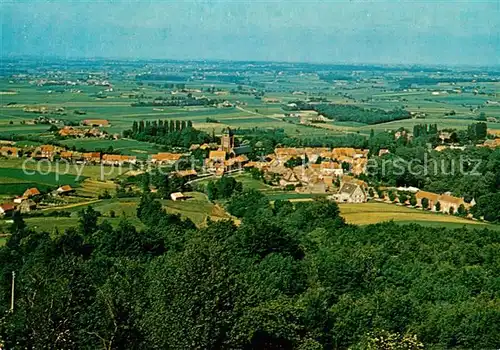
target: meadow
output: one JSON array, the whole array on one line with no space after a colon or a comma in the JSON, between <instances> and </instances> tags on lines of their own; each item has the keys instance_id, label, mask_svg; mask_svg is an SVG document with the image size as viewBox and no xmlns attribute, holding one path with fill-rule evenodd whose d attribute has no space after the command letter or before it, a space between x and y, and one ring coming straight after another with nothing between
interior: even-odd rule
<instances>
[{"instance_id":1,"label":"meadow","mask_svg":"<svg viewBox=\"0 0 500 350\"><path fill-rule=\"evenodd\" d=\"M373 224L385 221L392 221L403 224L412 223L417 223L425 225L447 227L454 228L459 227L478 228L476 229L486 228L500 230L500 225L495 225L477 221L470 220L454 216L424 211L391 204L376 202L370 202L358 204L339 204L341 215L348 223L358 225L366 225Z\"/></svg>"}]
</instances>

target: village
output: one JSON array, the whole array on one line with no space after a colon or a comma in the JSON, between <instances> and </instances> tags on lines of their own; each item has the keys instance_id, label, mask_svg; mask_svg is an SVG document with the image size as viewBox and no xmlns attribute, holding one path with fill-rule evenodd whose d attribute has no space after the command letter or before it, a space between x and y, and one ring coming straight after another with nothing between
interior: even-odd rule
<instances>
[{"instance_id":1,"label":"village","mask_svg":"<svg viewBox=\"0 0 500 350\"><path fill-rule=\"evenodd\" d=\"M346 147L331 148L325 147L314 147L294 148L278 147L270 154L260 156L258 160L249 160L250 146L244 144L237 146L234 133L228 128L222 132L220 143L192 144L186 153L161 152L152 155L145 160L139 159L135 156L97 152L79 152L53 145L20 148L10 144L0 147L0 156L11 158L29 158L54 162L67 162L84 165L117 166L135 170L167 167L168 171L165 175L180 177L187 184L210 178L218 178L246 172L257 173L259 178L270 186L290 193L320 195L339 203L365 203L370 200L447 214L459 213L469 217L468 211L475 203L474 199L468 203L464 199L452 196L450 192L441 194L422 191L417 188L396 188L372 186L362 179L366 179L369 150ZM15 211L27 213L40 208L40 189L30 188L23 193L0 205L0 216L7 216ZM65 183L50 191L49 196L58 198L74 195L74 189ZM202 164L190 163L192 151L203 150L207 155ZM184 199L182 192L172 193L172 200ZM379 157L390 154L390 150L382 149L378 152ZM90 126L103 126L101 121L84 123ZM190 166L178 167L181 162ZM58 205L52 202L48 206ZM436 151L445 150L438 147ZM59 204L66 203L62 199ZM60 130L71 130L64 128Z\"/></svg>"}]
</instances>

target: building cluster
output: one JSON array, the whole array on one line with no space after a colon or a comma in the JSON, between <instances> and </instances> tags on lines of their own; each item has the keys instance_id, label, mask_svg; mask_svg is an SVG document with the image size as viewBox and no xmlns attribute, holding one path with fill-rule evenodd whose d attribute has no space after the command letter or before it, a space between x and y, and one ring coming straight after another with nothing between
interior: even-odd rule
<instances>
[{"instance_id":1,"label":"building cluster","mask_svg":"<svg viewBox=\"0 0 500 350\"><path fill-rule=\"evenodd\" d=\"M93 127L91 128L75 128L71 126L66 126L58 131L58 135L62 137L87 138L85 137L92 138L104 138L108 136L106 132L99 129Z\"/></svg>"},{"instance_id":2,"label":"building cluster","mask_svg":"<svg viewBox=\"0 0 500 350\"><path fill-rule=\"evenodd\" d=\"M457 212L461 205L465 210L469 210L469 209L476 204L474 198L469 204L462 198L456 197L449 194L438 194L430 192L424 191L418 191L415 195L417 202L417 207L424 207L422 201L427 198L428 204L427 208L432 211L443 212L441 213L452 214Z\"/></svg>"},{"instance_id":3,"label":"building cluster","mask_svg":"<svg viewBox=\"0 0 500 350\"><path fill-rule=\"evenodd\" d=\"M283 188L290 189L295 188L297 192L320 193L337 193L337 189L345 195L333 198L341 202L366 202L366 183L361 183L346 174L360 175L366 172L368 150L349 148L338 148L310 147L308 148L276 148L273 154L266 155L262 161L248 162L243 167L250 168L256 168L262 171L263 175L267 180L278 179L278 184ZM345 184L350 184L364 194L357 200L355 194L350 192L350 188Z\"/></svg>"},{"instance_id":4,"label":"building cluster","mask_svg":"<svg viewBox=\"0 0 500 350\"><path fill-rule=\"evenodd\" d=\"M30 154L35 159L47 159L52 161L57 158L81 164L94 164L113 165L136 164L138 160L136 156L110 154L104 154L100 152L85 152L69 151L62 147L53 145L42 145L37 147L25 148L21 149L21 148L9 146L4 146L0 147L0 155L6 157L17 158L22 150L26 154Z\"/></svg>"},{"instance_id":5,"label":"building cluster","mask_svg":"<svg viewBox=\"0 0 500 350\"><path fill-rule=\"evenodd\" d=\"M0 217L10 216L16 211L20 212L21 214L28 213L36 209L38 205L39 199L42 195L40 191L34 187L25 190L21 196L17 196L13 198L12 202L0 204ZM55 197L68 195L73 193L74 189L69 185L64 185L59 187L50 193L51 196Z\"/></svg>"},{"instance_id":6,"label":"building cluster","mask_svg":"<svg viewBox=\"0 0 500 350\"><path fill-rule=\"evenodd\" d=\"M102 119L87 119L82 121L82 125L86 126L97 127L106 127L110 126L110 124L108 120Z\"/></svg>"},{"instance_id":7,"label":"building cluster","mask_svg":"<svg viewBox=\"0 0 500 350\"><path fill-rule=\"evenodd\" d=\"M215 149L209 145L205 145L211 148L208 158L205 161L205 167L208 172L218 175L222 175L227 172L241 169L243 165L247 163L249 160L246 154L250 153L252 149L249 145L245 145L235 146L235 138L233 132L228 128L223 130L223 133L221 139L221 144ZM200 148L204 146L203 144Z\"/></svg>"}]
</instances>

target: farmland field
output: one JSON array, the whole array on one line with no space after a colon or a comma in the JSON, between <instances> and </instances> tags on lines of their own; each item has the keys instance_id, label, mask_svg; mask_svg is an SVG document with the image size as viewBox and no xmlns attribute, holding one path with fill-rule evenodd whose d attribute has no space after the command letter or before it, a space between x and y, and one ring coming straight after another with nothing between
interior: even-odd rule
<instances>
[{"instance_id":1,"label":"farmland field","mask_svg":"<svg viewBox=\"0 0 500 350\"><path fill-rule=\"evenodd\" d=\"M399 223L417 223L434 226L453 227L460 227L464 226L472 228L490 228L500 230L500 225L492 225L448 215L422 211L391 204L373 202L368 203L354 204L339 204L341 214L349 224L366 225L392 220Z\"/></svg>"},{"instance_id":2,"label":"farmland field","mask_svg":"<svg viewBox=\"0 0 500 350\"><path fill-rule=\"evenodd\" d=\"M38 172L34 170L26 170L26 172L19 168L8 168L0 167L0 179L4 179L0 184L0 194L20 195L27 189L31 187L37 187L39 190L44 191L62 185L69 185L74 187L78 186L79 182L78 180L83 180L84 176L77 179L77 176L69 174L61 174L54 172Z\"/></svg>"},{"instance_id":3,"label":"farmland field","mask_svg":"<svg viewBox=\"0 0 500 350\"><path fill-rule=\"evenodd\" d=\"M289 138L269 141L273 148L286 141L298 147L312 142L320 144L327 140L361 139L370 135L404 128L411 132L416 124L437 124L439 129L465 129L482 118L490 129L500 130L500 101L498 81L490 80L475 82L476 73L449 70L438 74L445 82L430 80L427 84L402 86L401 81L422 78L427 74L402 68L389 71L375 67L364 67L359 71L347 74L343 67L330 66L284 65L258 67L237 63L225 74L200 73L215 69L211 64L197 63L183 67L175 62L157 69L174 69L165 76L174 80L150 80L141 78L145 72L149 72L156 63L125 66L119 70L100 64L77 68L60 66L64 76L63 84L43 84L48 77L58 81L52 70L26 61L26 75L0 77L0 139L15 141L15 147L34 148L46 143L54 142L69 149L92 151L112 150L122 154L136 156L140 162L155 154L170 148L129 138L60 138L54 130L66 125L76 125L87 119L107 119L111 125L99 129L118 137L123 137L123 132L132 128L134 121L152 125L156 121L191 121L194 127L216 137L227 127L241 131L239 141L259 137L262 130L275 130ZM75 196L85 201L95 198L106 191L114 196L119 182L126 181L127 171L136 170L137 166L109 167L48 162L27 162L23 159L2 159L0 163L0 198L7 202L30 186L46 190L66 183L76 188ZM364 224L386 220L422 222L431 225L454 225L485 226L481 223L394 206L381 207L382 203L370 203L351 208L344 204L340 207L348 222ZM293 104L308 103L306 110L314 109L314 103L331 103L389 111L401 108L413 113L413 118L368 125L358 119L312 121L297 115L304 111L293 108ZM189 216L200 226L209 217L227 217L216 207L198 194L186 202L163 201L168 211ZM280 199L303 201L326 196L306 193L287 192L270 186L245 174L234 175L248 189L256 189L266 194L271 201ZM106 211L134 208L135 199L127 201L114 199L95 203ZM105 81L98 85L87 76L96 73ZM38 123L40 118L55 119L54 125ZM69 225L72 219L58 218L60 226ZM21 168L38 171L26 177ZM200 99L211 99L211 103L199 104ZM47 227L51 227L50 218L44 218ZM208 179L197 183L202 186ZM333 73L334 79L325 76Z\"/></svg>"}]
</instances>

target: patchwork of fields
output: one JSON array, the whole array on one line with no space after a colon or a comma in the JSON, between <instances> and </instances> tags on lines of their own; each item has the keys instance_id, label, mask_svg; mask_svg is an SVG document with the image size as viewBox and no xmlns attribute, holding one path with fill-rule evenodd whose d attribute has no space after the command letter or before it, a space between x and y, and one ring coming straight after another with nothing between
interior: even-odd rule
<instances>
[{"instance_id":1,"label":"patchwork of fields","mask_svg":"<svg viewBox=\"0 0 500 350\"><path fill-rule=\"evenodd\" d=\"M114 79L112 89L102 86L80 85L75 89L63 86L40 86L27 81L0 79L0 111L0 138L32 138L17 141L17 146L36 146L55 138L48 124L33 124L32 120L43 114L23 111L26 107L45 106L50 112L42 115L70 122L80 122L86 119L107 119L111 125L103 129L110 134L121 134L132 127L133 121L178 120L191 120L195 128L217 134L227 127L235 129L282 129L289 136L301 142L307 139L320 140L325 137L358 134L368 136L372 130L376 133L405 128L411 131L416 124L437 124L439 129L465 129L482 115L488 117L488 128L500 130L500 105L499 86L497 82L462 82L458 85L436 83L420 88L402 90L399 85L400 73L390 72L376 77L373 72L356 72L356 79L341 71L346 80L323 80L320 75L292 70L284 75L250 71L240 83L212 80L189 80L182 84L188 90L173 88L177 81L142 81L127 77ZM36 187L43 191L67 184L76 188L76 195L85 199L94 198L105 191L114 194L117 187L116 183L127 170L88 165L84 166L62 164L62 168L56 168L54 163L25 163L18 159L0 159L0 198L10 198L30 187ZM357 122L341 122L333 121L312 125L301 124L299 118L285 115L290 112L285 106L291 102L306 101L312 97L326 100L333 103L388 110L402 108L420 115L418 119L409 119L370 125ZM483 223L466 220L453 216L439 215L381 203L368 203L360 205L341 204L341 211L348 222L363 225L388 220L425 223L429 225L485 227ZM162 150L161 146L124 138L116 140L91 138L58 140L63 146L90 151L112 149L142 160ZM168 211L189 217L201 226L209 217L214 219L229 217L222 209L209 202L196 192L191 199L185 202L163 201ZM189 95L196 98L204 97L228 102L227 107L187 106L131 106L132 103L184 97ZM249 177L237 175L236 179L243 182L245 187L263 191L272 201L283 199L295 201L309 200L316 195L281 191ZM105 213L114 210L117 214L123 210L126 215L135 218L136 199L99 201L95 204ZM40 221L28 219L29 224L51 229L56 226L69 227L75 223L75 217L67 218L44 218ZM119 218L106 218L115 224ZM81 204L66 209L77 210ZM22 168L32 172L28 176Z\"/></svg>"}]
</instances>

